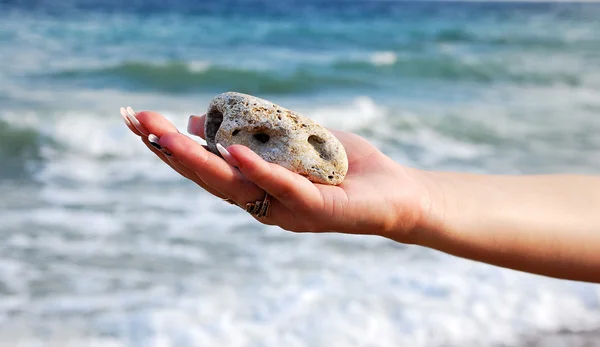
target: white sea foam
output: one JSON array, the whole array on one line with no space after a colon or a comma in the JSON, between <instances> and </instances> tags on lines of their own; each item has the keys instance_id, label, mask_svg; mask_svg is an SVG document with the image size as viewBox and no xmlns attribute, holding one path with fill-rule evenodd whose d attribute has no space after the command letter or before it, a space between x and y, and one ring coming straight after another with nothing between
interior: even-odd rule
<instances>
[{"instance_id":1,"label":"white sea foam","mask_svg":"<svg viewBox=\"0 0 600 347\"><path fill-rule=\"evenodd\" d=\"M394 52L388 51L383 51L381 52L377 52L373 53L370 57L370 61L375 65L380 66L393 65L397 60L397 56Z\"/></svg>"},{"instance_id":2,"label":"white sea foam","mask_svg":"<svg viewBox=\"0 0 600 347\"><path fill-rule=\"evenodd\" d=\"M373 123L385 116L386 110L382 107L376 104L372 98L365 96L361 96L355 98L348 103L336 105L328 105L310 109L305 109L299 108L299 112L306 115L320 124L330 128L348 131L356 130L362 127Z\"/></svg>"},{"instance_id":3,"label":"white sea foam","mask_svg":"<svg viewBox=\"0 0 600 347\"><path fill-rule=\"evenodd\" d=\"M188 64L189 69L193 72L203 72L209 69L211 65L211 63L206 61L192 61L188 62Z\"/></svg>"},{"instance_id":4,"label":"white sea foam","mask_svg":"<svg viewBox=\"0 0 600 347\"><path fill-rule=\"evenodd\" d=\"M596 309L586 307L584 298L573 292L573 288L584 289L597 297L600 293L597 288L590 285L566 283L493 268L461 260L442 257L445 264L452 267L452 272L439 268L437 261L429 264L414 264L413 268L391 270L400 258L393 252L380 252L380 256L373 260L372 251L357 252L351 256L338 257L331 251L318 246L313 252L306 252L306 257L312 257L318 267L303 270L304 257L298 255L294 262L285 267L273 265L250 277L231 267L227 270L230 274L224 282L193 284L207 276L214 276L214 270L208 269L181 279L182 292L176 295L165 287L138 293L115 293L111 296L79 296L59 297L34 303L34 314L68 313L102 311L86 323L110 336L119 336L112 341L129 346L163 345L168 346L226 345L237 346L259 343L269 346L328 346L339 343L350 346L360 346L377 341L380 346L409 345L413 346L464 345L492 346L496 344L517 345L520 335L532 330L586 329L599 323ZM84 326L74 329L68 322L60 323L61 319L48 324L58 336L70 337L73 343L93 343L102 339L83 336ZM289 246L302 251L308 250L306 241L298 238L299 244ZM266 264L277 259L266 255L258 262ZM235 281L234 276L240 277L244 282Z\"/></svg>"}]
</instances>

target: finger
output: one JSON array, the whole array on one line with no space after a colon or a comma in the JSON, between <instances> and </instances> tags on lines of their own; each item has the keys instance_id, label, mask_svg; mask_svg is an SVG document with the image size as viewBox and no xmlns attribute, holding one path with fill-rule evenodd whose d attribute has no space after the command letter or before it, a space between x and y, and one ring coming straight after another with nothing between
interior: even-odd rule
<instances>
[{"instance_id":1,"label":"finger","mask_svg":"<svg viewBox=\"0 0 600 347\"><path fill-rule=\"evenodd\" d=\"M129 119L127 112L125 109L126 108L121 107L120 111L121 117L122 115L123 120L126 125L132 132L138 136L142 136L142 135L135 127L131 122Z\"/></svg>"},{"instance_id":2,"label":"finger","mask_svg":"<svg viewBox=\"0 0 600 347\"><path fill-rule=\"evenodd\" d=\"M205 135L204 128L206 119L206 115L198 116L193 115L189 117L188 122L187 130L189 134L201 137L203 139L205 139Z\"/></svg>"},{"instance_id":3,"label":"finger","mask_svg":"<svg viewBox=\"0 0 600 347\"><path fill-rule=\"evenodd\" d=\"M323 206L324 202L319 190L314 184L304 177L293 172L279 165L267 162L247 147L239 145L232 145L226 149L232 157L237 161L238 167L242 174L248 179L290 208L297 208L316 207Z\"/></svg>"},{"instance_id":4,"label":"finger","mask_svg":"<svg viewBox=\"0 0 600 347\"><path fill-rule=\"evenodd\" d=\"M136 113L135 112L132 108L128 106L126 109L122 107L120 108L120 112L122 116L128 120L131 124L141 135L145 136L149 135L147 130L139 121L136 117Z\"/></svg>"},{"instance_id":5,"label":"finger","mask_svg":"<svg viewBox=\"0 0 600 347\"><path fill-rule=\"evenodd\" d=\"M183 134L173 133L169 133L160 138L160 145L166 147L180 163L196 174L201 180L214 189L235 200L240 206L244 206L248 201L256 201L264 197L264 191L251 182L245 179L243 175L236 169L218 156L208 151L202 146Z\"/></svg>"},{"instance_id":6,"label":"finger","mask_svg":"<svg viewBox=\"0 0 600 347\"><path fill-rule=\"evenodd\" d=\"M182 176L194 182L202 188L211 194L216 196L219 198L224 199L225 195L209 186L200 179L194 172L190 170L182 164L176 159L168 156L152 145L147 139L143 139L144 144L153 152L164 162L177 172Z\"/></svg>"},{"instance_id":7,"label":"finger","mask_svg":"<svg viewBox=\"0 0 600 347\"><path fill-rule=\"evenodd\" d=\"M179 173L186 178L194 182L209 193L221 199L225 199L227 197L223 193L213 188L208 185L197 176L194 172L190 170L178 161L178 160L171 157L165 157L169 165L173 168Z\"/></svg>"},{"instance_id":8,"label":"finger","mask_svg":"<svg viewBox=\"0 0 600 347\"><path fill-rule=\"evenodd\" d=\"M145 135L153 134L161 138L164 134L173 132L178 134L178 129L168 120L157 112L147 111L143 111L136 114L136 118L142 126L149 132Z\"/></svg>"},{"instance_id":9,"label":"finger","mask_svg":"<svg viewBox=\"0 0 600 347\"><path fill-rule=\"evenodd\" d=\"M151 142L146 138L142 138L142 142L153 152L166 164L181 175L193 181L193 177L189 177L185 172L183 172L178 168L171 163L169 159L171 158L159 149Z\"/></svg>"}]
</instances>

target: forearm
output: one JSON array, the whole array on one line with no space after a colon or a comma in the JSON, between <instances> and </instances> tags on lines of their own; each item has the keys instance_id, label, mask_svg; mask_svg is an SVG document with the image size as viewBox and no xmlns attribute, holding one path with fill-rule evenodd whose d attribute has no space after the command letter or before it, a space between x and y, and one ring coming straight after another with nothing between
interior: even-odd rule
<instances>
[{"instance_id":1,"label":"forearm","mask_svg":"<svg viewBox=\"0 0 600 347\"><path fill-rule=\"evenodd\" d=\"M600 178L587 176L552 175L544 176L496 176L441 173L425 173L431 195L432 204L426 213L425 222L415 234L415 243L458 256L518 270L566 279L600 282Z\"/></svg>"}]
</instances>

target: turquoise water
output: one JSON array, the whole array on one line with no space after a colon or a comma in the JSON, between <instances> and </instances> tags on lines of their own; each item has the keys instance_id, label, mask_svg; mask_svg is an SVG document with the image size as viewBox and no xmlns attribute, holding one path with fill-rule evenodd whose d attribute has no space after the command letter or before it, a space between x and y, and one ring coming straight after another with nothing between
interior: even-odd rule
<instances>
[{"instance_id":1,"label":"turquoise water","mask_svg":"<svg viewBox=\"0 0 600 347\"><path fill-rule=\"evenodd\" d=\"M551 280L458 259L424 249L394 244L383 240L336 235L295 235L257 225L241 211L222 204L170 172L128 132L117 112L120 106L161 111L183 130L189 114L203 114L211 97L227 90L254 94L298 111L325 125L362 134L398 162L419 168L489 173L599 173L600 158L600 3L501 3L362 1L301 1L147 2L81 1L0 1L0 340L38 346L41 341L109 346L288 345L466 346L518 345L527 336L566 330L582 330L600 327L600 290L597 286Z\"/></svg>"}]
</instances>

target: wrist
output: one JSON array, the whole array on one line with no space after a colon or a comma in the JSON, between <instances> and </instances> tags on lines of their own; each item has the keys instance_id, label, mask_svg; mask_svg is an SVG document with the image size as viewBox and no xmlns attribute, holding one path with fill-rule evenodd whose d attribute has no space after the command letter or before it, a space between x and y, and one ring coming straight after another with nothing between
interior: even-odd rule
<instances>
[{"instance_id":1,"label":"wrist","mask_svg":"<svg viewBox=\"0 0 600 347\"><path fill-rule=\"evenodd\" d=\"M447 202L451 193L450 185L440 173L429 171L414 169L406 169L418 191L415 208L417 217L413 228L407 233L405 243L413 244L422 246L431 247L435 244L435 240L440 236L444 229L447 210Z\"/></svg>"}]
</instances>

